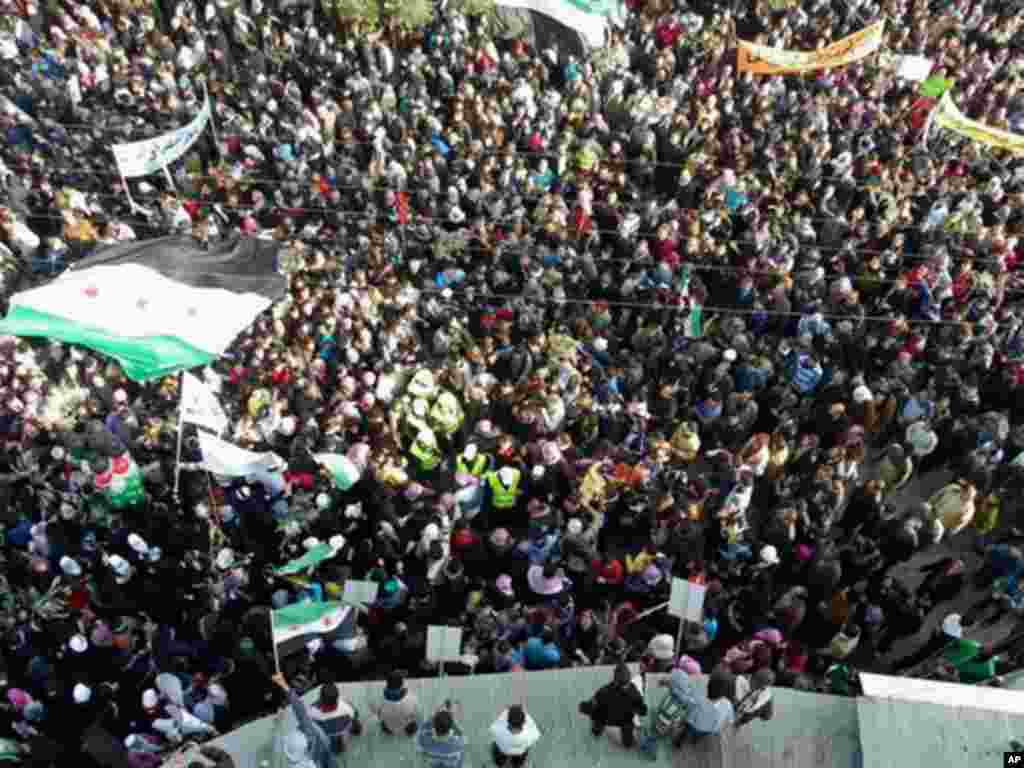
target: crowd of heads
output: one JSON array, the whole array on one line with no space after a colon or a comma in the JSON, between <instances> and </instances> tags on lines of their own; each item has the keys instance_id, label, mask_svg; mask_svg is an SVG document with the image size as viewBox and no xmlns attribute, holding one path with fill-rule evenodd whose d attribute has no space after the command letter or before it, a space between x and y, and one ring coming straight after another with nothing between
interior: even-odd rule
<instances>
[{"instance_id":1,"label":"crowd of heads","mask_svg":"<svg viewBox=\"0 0 1024 768\"><path fill-rule=\"evenodd\" d=\"M973 524L986 536L995 528L1000 501L1019 492L1024 355L1018 262L1024 251L1022 159L935 127L925 136L932 101L895 72L895 55L926 55L967 116L1012 132L1023 125L1021 14L1011 3L876 2L741 3L634 2L601 49L533 47L520 17L467 17L443 7L426 28L368 31L320 6L219 2L3 2L0 254L5 294L45 281L104 244L186 232L204 244L244 235L279 240L290 291L201 376L230 414L232 443L282 457L278 469L239 479L204 472L194 426L186 426L177 492L178 378L132 383L111 360L78 346L0 339L0 511L4 523L7 721L32 750L74 748L98 715L140 761L185 737L232 725L271 709L269 610L303 599L340 599L347 579L377 581L379 596L344 638L280 660L294 680L429 674L424 657L427 624L463 626L465 668L499 672L640 659L655 669L774 671L777 684L851 691L853 662L880 665L893 641L918 631L942 589L919 601L891 575L893 567ZM849 66L799 75L765 76L736 71L736 37L792 50L810 50L887 18L882 50ZM124 181L110 161L109 144L156 136L191 120L209 97L214 124L168 173ZM676 619L659 610L677 577L707 584L702 621L688 622L676 647ZM110 507L99 481L127 461L139 468L145 488L126 508ZM272 570L328 541L336 555L300 578L280 579ZM952 470L954 483L927 500L900 491L936 470ZM346 454L359 476L344 489L313 455Z\"/></svg>"}]
</instances>

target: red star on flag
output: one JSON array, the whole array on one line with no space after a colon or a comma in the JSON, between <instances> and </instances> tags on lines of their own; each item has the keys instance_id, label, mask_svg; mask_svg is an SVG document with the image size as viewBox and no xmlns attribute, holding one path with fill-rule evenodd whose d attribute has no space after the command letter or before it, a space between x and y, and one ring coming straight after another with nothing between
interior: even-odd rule
<instances>
[{"instance_id":1,"label":"red star on flag","mask_svg":"<svg viewBox=\"0 0 1024 768\"><path fill-rule=\"evenodd\" d=\"M94 286L90 286L85 288L83 292L86 297L92 298L96 298L98 295L98 289Z\"/></svg>"},{"instance_id":2,"label":"red star on flag","mask_svg":"<svg viewBox=\"0 0 1024 768\"><path fill-rule=\"evenodd\" d=\"M325 628L329 628L331 624L331 618L330 616L326 616L322 619L322 623Z\"/></svg>"}]
</instances>

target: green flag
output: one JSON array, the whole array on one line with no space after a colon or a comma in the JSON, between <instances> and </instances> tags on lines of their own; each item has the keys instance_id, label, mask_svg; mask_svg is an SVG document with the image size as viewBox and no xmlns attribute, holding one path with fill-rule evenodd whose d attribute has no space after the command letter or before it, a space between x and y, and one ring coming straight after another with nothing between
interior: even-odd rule
<instances>
[{"instance_id":1,"label":"green flag","mask_svg":"<svg viewBox=\"0 0 1024 768\"><path fill-rule=\"evenodd\" d=\"M685 332L686 338L700 338L702 335L702 307L697 304L693 304L690 309Z\"/></svg>"},{"instance_id":2,"label":"green flag","mask_svg":"<svg viewBox=\"0 0 1024 768\"><path fill-rule=\"evenodd\" d=\"M933 75L922 82L919 88L919 92L924 96L937 99L953 86L954 81Z\"/></svg>"},{"instance_id":3,"label":"green flag","mask_svg":"<svg viewBox=\"0 0 1024 768\"><path fill-rule=\"evenodd\" d=\"M327 469L335 486L340 490L345 491L352 487L360 478L362 473L358 466L345 456L340 454L326 453L320 453L313 456L315 461Z\"/></svg>"},{"instance_id":4,"label":"green flag","mask_svg":"<svg viewBox=\"0 0 1024 768\"><path fill-rule=\"evenodd\" d=\"M275 570L275 575L286 576L304 572L332 558L338 553L329 543L321 543L311 549L302 556L289 562L285 565Z\"/></svg>"}]
</instances>

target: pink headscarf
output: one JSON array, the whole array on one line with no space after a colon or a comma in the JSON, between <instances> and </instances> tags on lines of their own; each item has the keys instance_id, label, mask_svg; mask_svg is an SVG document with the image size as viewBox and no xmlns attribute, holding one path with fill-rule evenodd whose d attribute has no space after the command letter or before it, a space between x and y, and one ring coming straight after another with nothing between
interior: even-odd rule
<instances>
[{"instance_id":1,"label":"pink headscarf","mask_svg":"<svg viewBox=\"0 0 1024 768\"><path fill-rule=\"evenodd\" d=\"M17 712L22 713L27 706L33 702L32 698L28 693L21 689L10 689L7 696L9 702Z\"/></svg>"}]
</instances>

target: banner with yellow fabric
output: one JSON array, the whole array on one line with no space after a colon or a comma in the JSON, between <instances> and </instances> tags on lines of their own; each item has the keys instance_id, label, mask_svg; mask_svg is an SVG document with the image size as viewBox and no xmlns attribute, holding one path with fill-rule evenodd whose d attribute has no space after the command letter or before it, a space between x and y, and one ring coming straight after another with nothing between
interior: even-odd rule
<instances>
[{"instance_id":1,"label":"banner with yellow fabric","mask_svg":"<svg viewBox=\"0 0 1024 768\"><path fill-rule=\"evenodd\" d=\"M1016 134L997 128L988 126L980 122L971 119L962 114L952 100L951 92L947 91L943 96L938 105L933 116L934 124L989 146L1015 153L1024 153L1024 135Z\"/></svg>"},{"instance_id":2,"label":"banner with yellow fabric","mask_svg":"<svg viewBox=\"0 0 1024 768\"><path fill-rule=\"evenodd\" d=\"M737 67L739 71L765 75L792 74L839 67L860 60L877 51L882 46L885 21L881 20L860 31L813 52L792 51L760 45L740 40L737 41Z\"/></svg>"}]
</instances>

